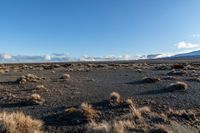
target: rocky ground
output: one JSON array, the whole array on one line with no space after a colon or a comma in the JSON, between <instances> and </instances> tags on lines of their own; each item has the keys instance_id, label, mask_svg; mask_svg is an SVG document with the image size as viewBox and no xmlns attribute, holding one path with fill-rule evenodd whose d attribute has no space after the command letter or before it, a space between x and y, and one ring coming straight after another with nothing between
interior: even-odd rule
<instances>
[{"instance_id":1,"label":"rocky ground","mask_svg":"<svg viewBox=\"0 0 200 133\"><path fill-rule=\"evenodd\" d=\"M22 112L35 118L44 121L43 131L53 133L66 133L101 132L114 132L118 133L127 132L155 132L200 133L200 64L198 60L148 60L146 61L125 62L71 63L54 63L32 64L10 64L0 65L0 111L13 112ZM111 94L112 92L116 92L117 96L115 95L114 100ZM184 84L179 84L179 82Z\"/></svg>"}]
</instances>

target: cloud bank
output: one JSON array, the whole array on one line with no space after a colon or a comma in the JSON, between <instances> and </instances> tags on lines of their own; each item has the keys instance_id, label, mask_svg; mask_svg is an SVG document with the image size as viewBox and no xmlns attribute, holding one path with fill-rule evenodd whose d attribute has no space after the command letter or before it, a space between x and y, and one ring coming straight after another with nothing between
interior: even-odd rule
<instances>
[{"instance_id":1,"label":"cloud bank","mask_svg":"<svg viewBox=\"0 0 200 133\"><path fill-rule=\"evenodd\" d=\"M64 62L81 61L116 61L131 60L148 59L155 59L160 58L167 57L171 56L171 54L161 53L161 54L143 55L138 55L134 56L128 55L118 55L120 56L111 55L98 57L88 56L83 56L79 58L73 58L68 55L70 54L52 54L32 56L20 55L4 54L0 54L0 62L3 63L25 63L42 62Z\"/></svg>"},{"instance_id":2,"label":"cloud bank","mask_svg":"<svg viewBox=\"0 0 200 133\"><path fill-rule=\"evenodd\" d=\"M189 36L193 37L191 38L200 38L200 34L193 34Z\"/></svg>"},{"instance_id":3,"label":"cloud bank","mask_svg":"<svg viewBox=\"0 0 200 133\"><path fill-rule=\"evenodd\" d=\"M188 43L184 41L182 41L177 44L178 49L190 49L199 48L199 44Z\"/></svg>"}]
</instances>

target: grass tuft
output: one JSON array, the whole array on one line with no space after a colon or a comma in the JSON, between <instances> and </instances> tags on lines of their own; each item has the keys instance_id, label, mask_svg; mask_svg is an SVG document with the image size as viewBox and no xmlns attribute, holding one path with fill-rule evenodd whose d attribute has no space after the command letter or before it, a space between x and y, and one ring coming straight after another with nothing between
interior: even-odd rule
<instances>
[{"instance_id":1,"label":"grass tuft","mask_svg":"<svg viewBox=\"0 0 200 133\"><path fill-rule=\"evenodd\" d=\"M27 116L22 113L23 112L10 113L2 112L4 113L0 113L0 121L3 125L2 124L3 129L1 129L2 131L0 132L13 133L42 133L41 128L42 130L43 123L42 121L34 119L30 116Z\"/></svg>"}]
</instances>

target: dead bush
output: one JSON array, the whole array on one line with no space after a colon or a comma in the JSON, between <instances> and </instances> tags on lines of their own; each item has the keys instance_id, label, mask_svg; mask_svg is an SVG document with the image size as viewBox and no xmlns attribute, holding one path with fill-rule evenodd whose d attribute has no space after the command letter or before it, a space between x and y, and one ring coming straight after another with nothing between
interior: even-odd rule
<instances>
[{"instance_id":1,"label":"dead bush","mask_svg":"<svg viewBox=\"0 0 200 133\"><path fill-rule=\"evenodd\" d=\"M110 95L110 103L116 105L120 104L121 100L121 98L120 94L116 92L112 92Z\"/></svg>"},{"instance_id":2,"label":"dead bush","mask_svg":"<svg viewBox=\"0 0 200 133\"><path fill-rule=\"evenodd\" d=\"M175 64L171 66L171 69L184 69L184 65L180 64Z\"/></svg>"},{"instance_id":3,"label":"dead bush","mask_svg":"<svg viewBox=\"0 0 200 133\"><path fill-rule=\"evenodd\" d=\"M94 109L93 109L92 105L91 105L87 103L82 103L80 107L82 113L86 120L90 121L98 117L99 112Z\"/></svg>"},{"instance_id":4,"label":"dead bush","mask_svg":"<svg viewBox=\"0 0 200 133\"><path fill-rule=\"evenodd\" d=\"M154 83L160 81L160 78L146 77L144 77L141 82L148 83Z\"/></svg>"},{"instance_id":5,"label":"dead bush","mask_svg":"<svg viewBox=\"0 0 200 133\"><path fill-rule=\"evenodd\" d=\"M35 93L36 94L32 94L31 97L30 101L34 104L42 105L45 101L39 94Z\"/></svg>"},{"instance_id":6,"label":"dead bush","mask_svg":"<svg viewBox=\"0 0 200 133\"><path fill-rule=\"evenodd\" d=\"M70 75L68 74L63 74L61 77L61 79L66 81L70 79Z\"/></svg>"},{"instance_id":7,"label":"dead bush","mask_svg":"<svg viewBox=\"0 0 200 133\"><path fill-rule=\"evenodd\" d=\"M174 90L187 90L188 88L188 84L187 83L178 81L179 82L173 83L171 83L168 88L169 88L173 91Z\"/></svg>"},{"instance_id":8,"label":"dead bush","mask_svg":"<svg viewBox=\"0 0 200 133\"><path fill-rule=\"evenodd\" d=\"M10 113L2 112L4 113L0 113L0 121L2 125L1 128L2 126L1 132L12 133L42 133L41 128L42 130L43 123L42 121L34 119L30 116L27 116L22 113L23 112Z\"/></svg>"}]
</instances>

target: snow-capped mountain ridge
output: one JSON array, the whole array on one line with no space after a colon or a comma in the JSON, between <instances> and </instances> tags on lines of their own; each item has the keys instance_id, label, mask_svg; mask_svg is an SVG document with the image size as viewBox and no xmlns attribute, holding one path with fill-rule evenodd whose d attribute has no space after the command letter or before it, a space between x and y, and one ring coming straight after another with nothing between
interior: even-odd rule
<instances>
[{"instance_id":1,"label":"snow-capped mountain ridge","mask_svg":"<svg viewBox=\"0 0 200 133\"><path fill-rule=\"evenodd\" d=\"M70 54L55 54L37 55L33 56L29 55L20 55L4 54L0 54L0 63L21 63L44 62L60 62L79 61L116 61L131 60L150 59L168 58L179 57L200 57L200 49L199 51L195 51L188 53L174 55L170 54L163 53L159 54L141 55L133 55L135 56L125 55L117 56L113 55L97 57L93 56L83 56L79 58L73 58L68 55Z\"/></svg>"}]
</instances>

